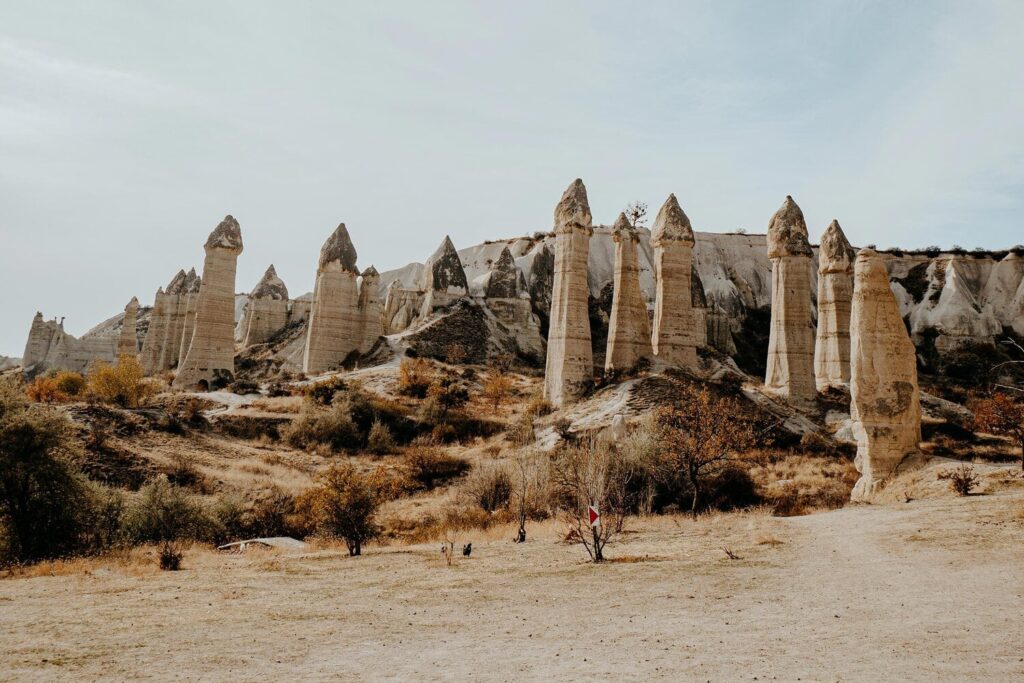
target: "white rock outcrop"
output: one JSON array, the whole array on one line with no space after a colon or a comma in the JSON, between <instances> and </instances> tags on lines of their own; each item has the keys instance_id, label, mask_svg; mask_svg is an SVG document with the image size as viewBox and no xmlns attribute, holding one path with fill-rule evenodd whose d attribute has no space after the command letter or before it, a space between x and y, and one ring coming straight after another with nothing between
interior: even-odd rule
<instances>
[{"instance_id":1,"label":"white rock outcrop","mask_svg":"<svg viewBox=\"0 0 1024 683\"><path fill-rule=\"evenodd\" d=\"M919 452L921 436L921 410L916 368L916 350L907 333L895 298L889 286L889 279L883 260L871 249L862 249L857 256L855 266L855 281L851 319L851 414L853 430L858 445L855 464L861 475L852 492L853 501L866 501L899 470L912 462Z\"/></svg>"},{"instance_id":2,"label":"white rock outcrop","mask_svg":"<svg viewBox=\"0 0 1024 683\"><path fill-rule=\"evenodd\" d=\"M765 385L767 389L781 397L794 402L811 402L817 395L814 370L814 347L815 333L811 307L812 297L809 274L813 252L808 242L806 225L802 212L791 197L787 196L783 204L770 221L767 239L767 254L772 263L772 288L771 321Z\"/></svg>"},{"instance_id":3,"label":"white rock outcrop","mask_svg":"<svg viewBox=\"0 0 1024 683\"><path fill-rule=\"evenodd\" d=\"M237 258L244 248L239 223L229 214L211 233L204 246L205 252L202 280L197 300L193 333L184 359L174 379L173 386L180 389L208 389L219 384L230 382L234 375L235 286Z\"/></svg>"},{"instance_id":4,"label":"white rock outcrop","mask_svg":"<svg viewBox=\"0 0 1024 683\"><path fill-rule=\"evenodd\" d=\"M646 304L640 287L638 249L639 238L624 213L620 213L613 227L613 239L615 243L615 261L614 286L605 358L605 372L627 371L637 366L641 359L650 359L653 355L651 336L651 327Z\"/></svg>"},{"instance_id":5,"label":"white rock outcrop","mask_svg":"<svg viewBox=\"0 0 1024 683\"><path fill-rule=\"evenodd\" d=\"M656 359L670 365L693 368L697 366L696 348L704 345L706 333L703 316L696 313L692 303L692 254L695 241L690 221L681 208L674 194L670 194L658 212L651 231L650 244L654 248L655 296L652 335L653 354Z\"/></svg>"},{"instance_id":6,"label":"white rock outcrop","mask_svg":"<svg viewBox=\"0 0 1024 683\"><path fill-rule=\"evenodd\" d=\"M544 343L540 331L540 321L533 312L528 287L522 272L518 267L510 249L506 246L499 257L493 264L483 287L485 305L503 329L507 331L515 341L516 350L519 355L538 358L544 353Z\"/></svg>"},{"instance_id":7,"label":"white rock outcrop","mask_svg":"<svg viewBox=\"0 0 1024 683\"><path fill-rule=\"evenodd\" d=\"M554 276L548 337L544 391L545 398L555 406L561 406L578 399L593 387L593 362L588 305L588 266L589 242L592 232L592 218L585 186L581 179L576 179L565 191L554 212L555 248L554 255Z\"/></svg>"},{"instance_id":8,"label":"white rock outcrop","mask_svg":"<svg viewBox=\"0 0 1024 683\"><path fill-rule=\"evenodd\" d=\"M125 307L123 321L118 340L117 355L119 357L126 355L135 357L139 351L136 324L139 307L139 303L136 297L133 297Z\"/></svg>"},{"instance_id":9,"label":"white rock outcrop","mask_svg":"<svg viewBox=\"0 0 1024 683\"><path fill-rule=\"evenodd\" d=\"M850 315L853 292L853 266L855 254L838 222L834 219L822 236L819 250L818 283L818 310L814 360L816 386L819 391L831 386L848 384L850 376Z\"/></svg>"},{"instance_id":10,"label":"white rock outcrop","mask_svg":"<svg viewBox=\"0 0 1024 683\"><path fill-rule=\"evenodd\" d=\"M247 347L265 342L288 324L289 310L288 289L277 273L272 263L249 295L244 318L245 332L242 341L242 346Z\"/></svg>"},{"instance_id":11,"label":"white rock outcrop","mask_svg":"<svg viewBox=\"0 0 1024 683\"><path fill-rule=\"evenodd\" d=\"M339 367L352 352L357 351L363 342L361 318L358 306L357 267L357 255L345 225L341 223L327 240L321 249L307 333L303 364L303 371L307 374L318 374Z\"/></svg>"}]
</instances>

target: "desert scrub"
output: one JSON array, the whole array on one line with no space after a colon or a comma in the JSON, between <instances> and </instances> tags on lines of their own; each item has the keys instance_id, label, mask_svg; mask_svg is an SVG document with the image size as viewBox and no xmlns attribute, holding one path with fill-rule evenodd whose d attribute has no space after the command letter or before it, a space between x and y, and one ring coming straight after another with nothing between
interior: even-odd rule
<instances>
[{"instance_id":1,"label":"desert scrub","mask_svg":"<svg viewBox=\"0 0 1024 683\"><path fill-rule=\"evenodd\" d=\"M378 419L373 422L367 438L367 450L371 453L378 455L385 455L394 452L396 445L394 438L389 427Z\"/></svg>"},{"instance_id":2,"label":"desert scrub","mask_svg":"<svg viewBox=\"0 0 1024 683\"><path fill-rule=\"evenodd\" d=\"M333 450L355 450L362 445L363 437L353 421L346 401L336 401L327 408L321 408L311 403L305 404L297 418L289 425L282 430L282 437L290 445L297 448L309 449L323 444Z\"/></svg>"},{"instance_id":3,"label":"desert scrub","mask_svg":"<svg viewBox=\"0 0 1024 683\"><path fill-rule=\"evenodd\" d=\"M433 379L433 373L428 362L419 358L406 358L401 363L399 371L399 392L404 395L422 399L426 396Z\"/></svg>"},{"instance_id":4,"label":"desert scrub","mask_svg":"<svg viewBox=\"0 0 1024 683\"><path fill-rule=\"evenodd\" d=\"M155 392L155 385L144 377L142 366L134 356L124 355L113 365L100 361L92 364L87 377L88 396L100 402L113 404L124 408L134 408Z\"/></svg>"},{"instance_id":5,"label":"desert scrub","mask_svg":"<svg viewBox=\"0 0 1024 683\"><path fill-rule=\"evenodd\" d=\"M345 540L350 556L360 556L363 544L377 536L379 528L375 521L377 510L386 497L389 486L387 474L382 468L365 475L350 464L332 466L317 477L317 485L302 493L297 504L320 534Z\"/></svg>"},{"instance_id":6,"label":"desert scrub","mask_svg":"<svg viewBox=\"0 0 1024 683\"><path fill-rule=\"evenodd\" d=\"M404 465L411 481L421 489L430 490L445 482L463 475L470 469L470 464L464 459L451 455L440 449L432 446L419 445L408 448L404 454Z\"/></svg>"},{"instance_id":7,"label":"desert scrub","mask_svg":"<svg viewBox=\"0 0 1024 683\"><path fill-rule=\"evenodd\" d=\"M497 463L490 463L474 470L469 476L463 489L467 497L478 507L488 513L492 513L507 507L512 494L513 487L512 476L506 467Z\"/></svg>"}]
</instances>

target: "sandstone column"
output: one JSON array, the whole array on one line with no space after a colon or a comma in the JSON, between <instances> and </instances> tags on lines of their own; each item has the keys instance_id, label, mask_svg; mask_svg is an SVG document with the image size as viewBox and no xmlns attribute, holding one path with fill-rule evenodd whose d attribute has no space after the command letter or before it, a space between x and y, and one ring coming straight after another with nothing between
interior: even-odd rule
<instances>
[{"instance_id":1,"label":"sandstone column","mask_svg":"<svg viewBox=\"0 0 1024 683\"><path fill-rule=\"evenodd\" d=\"M442 243L426 263L420 283L420 289L426 293L421 308L420 317L425 318L436 309L444 307L467 295L469 286L461 260L449 236L446 235Z\"/></svg>"},{"instance_id":2,"label":"sandstone column","mask_svg":"<svg viewBox=\"0 0 1024 683\"><path fill-rule=\"evenodd\" d=\"M191 277L185 295L185 311L181 325L181 333L178 345L178 356L176 367L181 367L187 354L194 332L196 308L198 304L198 297L202 282L201 277L192 269L190 273Z\"/></svg>"},{"instance_id":3,"label":"sandstone column","mask_svg":"<svg viewBox=\"0 0 1024 683\"><path fill-rule=\"evenodd\" d=\"M359 349L361 353L367 353L384 333L383 312L379 296L380 274L373 265L363 271L359 288L358 307L361 316L362 340Z\"/></svg>"},{"instance_id":4,"label":"sandstone column","mask_svg":"<svg viewBox=\"0 0 1024 683\"><path fill-rule=\"evenodd\" d=\"M853 490L852 500L867 500L911 457L917 454L921 433L921 414L916 367L916 350L907 333L895 297L890 289L888 274L883 261L873 250L863 249L857 254L854 278L855 282L851 318L851 415L858 446L855 464L861 475Z\"/></svg>"},{"instance_id":5,"label":"sandstone column","mask_svg":"<svg viewBox=\"0 0 1024 683\"><path fill-rule=\"evenodd\" d=\"M810 272L812 253L807 237L807 230L802 211L788 195L782 206L774 215L770 223L767 236L768 256L772 263L772 288L771 321L765 385L767 389L788 400L804 403L815 400L817 393L814 375L814 329L811 311Z\"/></svg>"},{"instance_id":6,"label":"sandstone column","mask_svg":"<svg viewBox=\"0 0 1024 683\"><path fill-rule=\"evenodd\" d=\"M579 398L593 387L593 364L588 306L589 289L588 280L589 241L592 234L592 219L585 187L581 179L576 179L565 191L554 213L555 243L554 277L547 349L544 397L555 406L561 406Z\"/></svg>"},{"instance_id":7,"label":"sandstone column","mask_svg":"<svg viewBox=\"0 0 1024 683\"><path fill-rule=\"evenodd\" d=\"M117 353L118 359L123 355L135 356L139 353L138 344L136 323L139 304L137 298L133 297L124 309L124 317L118 342Z\"/></svg>"},{"instance_id":8,"label":"sandstone column","mask_svg":"<svg viewBox=\"0 0 1024 683\"><path fill-rule=\"evenodd\" d=\"M159 287L155 295L153 308L150 314L149 326L142 345L140 360L145 375L153 375L161 371L160 362L162 348L167 326L167 301L163 287Z\"/></svg>"},{"instance_id":9,"label":"sandstone column","mask_svg":"<svg viewBox=\"0 0 1024 683\"><path fill-rule=\"evenodd\" d=\"M653 326L653 351L655 358L667 364L692 368L697 366L696 349L706 334L703 318L696 313L692 304L692 254L694 238L690 221L681 208L674 194L670 194L657 215L652 230L650 243L654 250L654 262L656 282L656 293Z\"/></svg>"},{"instance_id":10,"label":"sandstone column","mask_svg":"<svg viewBox=\"0 0 1024 683\"><path fill-rule=\"evenodd\" d=\"M197 302L193 335L184 362L179 369L174 381L175 388L215 387L220 384L229 382L234 377L234 298L237 257L244 250L239 223L229 214L213 231L204 245L206 253L201 284Z\"/></svg>"},{"instance_id":11,"label":"sandstone column","mask_svg":"<svg viewBox=\"0 0 1024 683\"><path fill-rule=\"evenodd\" d=\"M288 323L288 292L284 282L279 278L272 263L249 295L244 337L242 343L243 347L264 343L283 328Z\"/></svg>"},{"instance_id":12,"label":"sandstone column","mask_svg":"<svg viewBox=\"0 0 1024 683\"><path fill-rule=\"evenodd\" d=\"M624 213L620 213L613 227L612 236L615 246L614 288L607 340L605 368L606 372L631 370L643 358L650 359L653 354L651 339L651 329L646 305L640 288L637 246L639 239Z\"/></svg>"},{"instance_id":13,"label":"sandstone column","mask_svg":"<svg viewBox=\"0 0 1024 683\"><path fill-rule=\"evenodd\" d=\"M850 313L853 291L853 264L855 255L838 222L834 219L822 236L819 253L818 304L817 330L814 360L816 387L820 392L830 386L844 385L849 382Z\"/></svg>"},{"instance_id":14,"label":"sandstone column","mask_svg":"<svg viewBox=\"0 0 1024 683\"><path fill-rule=\"evenodd\" d=\"M165 318L163 339L161 343L157 365L160 370L168 370L176 366L178 358L178 346L180 342L181 328L187 296L188 276L183 270L179 270L165 291Z\"/></svg>"},{"instance_id":15,"label":"sandstone column","mask_svg":"<svg viewBox=\"0 0 1024 683\"><path fill-rule=\"evenodd\" d=\"M324 244L321 250L314 290L314 295L307 332L303 369L306 374L318 374L338 367L350 353L357 350L362 342L361 322L358 308L357 269L356 265L357 255L344 223L341 223Z\"/></svg>"}]
</instances>

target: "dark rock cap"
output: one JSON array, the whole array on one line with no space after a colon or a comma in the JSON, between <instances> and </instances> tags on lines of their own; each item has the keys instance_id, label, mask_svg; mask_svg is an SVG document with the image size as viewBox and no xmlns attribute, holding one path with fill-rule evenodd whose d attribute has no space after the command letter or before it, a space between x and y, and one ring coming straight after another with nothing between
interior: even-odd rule
<instances>
[{"instance_id":1,"label":"dark rock cap","mask_svg":"<svg viewBox=\"0 0 1024 683\"><path fill-rule=\"evenodd\" d=\"M205 244L206 249L215 248L221 248L235 250L241 252L243 245L239 223L231 215L227 215L210 234Z\"/></svg>"},{"instance_id":2,"label":"dark rock cap","mask_svg":"<svg viewBox=\"0 0 1024 683\"><path fill-rule=\"evenodd\" d=\"M468 282L459 256L449 236L446 235L441 245L429 259L424 270L424 276L422 290L448 291L450 287L460 288L468 292Z\"/></svg>"},{"instance_id":3,"label":"dark rock cap","mask_svg":"<svg viewBox=\"0 0 1024 683\"><path fill-rule=\"evenodd\" d=\"M179 270L169 283L165 291L168 294L174 295L182 293L187 285L187 276L184 270Z\"/></svg>"},{"instance_id":4,"label":"dark rock cap","mask_svg":"<svg viewBox=\"0 0 1024 683\"><path fill-rule=\"evenodd\" d=\"M671 193L658 212L651 233L650 243L654 246L660 246L668 242L681 242L692 246L694 242L694 235L690 221L680 206L675 195Z\"/></svg>"},{"instance_id":5,"label":"dark rock cap","mask_svg":"<svg viewBox=\"0 0 1024 683\"><path fill-rule=\"evenodd\" d=\"M496 262L492 265L485 293L486 298L514 298L518 297L519 274L514 258L507 245Z\"/></svg>"},{"instance_id":6,"label":"dark rock cap","mask_svg":"<svg viewBox=\"0 0 1024 683\"><path fill-rule=\"evenodd\" d=\"M781 207L773 216L770 222L767 235L768 258L777 258L785 256L812 256L813 252L808 241L808 232L802 211L791 196L787 196Z\"/></svg>"},{"instance_id":7,"label":"dark rock cap","mask_svg":"<svg viewBox=\"0 0 1024 683\"><path fill-rule=\"evenodd\" d=\"M564 192L554 211L554 229L556 233L565 233L577 229L592 231L592 217L589 205L586 189L581 179L577 178Z\"/></svg>"},{"instance_id":8,"label":"dark rock cap","mask_svg":"<svg viewBox=\"0 0 1024 683\"><path fill-rule=\"evenodd\" d=\"M319 268L323 268L332 262L337 261L341 263L342 268L346 271L358 274L357 263L357 254L344 223L340 223L335 230L323 245L320 252Z\"/></svg>"},{"instance_id":9,"label":"dark rock cap","mask_svg":"<svg viewBox=\"0 0 1024 683\"><path fill-rule=\"evenodd\" d=\"M635 231L630 224L624 212L620 212L612 228L612 234L613 240L618 241L628 238L634 240L638 239Z\"/></svg>"},{"instance_id":10,"label":"dark rock cap","mask_svg":"<svg viewBox=\"0 0 1024 683\"><path fill-rule=\"evenodd\" d=\"M363 278L379 278L380 274L375 267L372 265L365 269L361 274Z\"/></svg>"},{"instance_id":11,"label":"dark rock cap","mask_svg":"<svg viewBox=\"0 0 1024 683\"><path fill-rule=\"evenodd\" d=\"M250 294L251 298L256 299L267 299L287 301L288 297L288 292L284 282L279 278L272 263Z\"/></svg>"},{"instance_id":12,"label":"dark rock cap","mask_svg":"<svg viewBox=\"0 0 1024 683\"><path fill-rule=\"evenodd\" d=\"M819 254L819 273L842 272L852 272L853 265L856 255L837 220L833 220L823 234L821 240Z\"/></svg>"}]
</instances>

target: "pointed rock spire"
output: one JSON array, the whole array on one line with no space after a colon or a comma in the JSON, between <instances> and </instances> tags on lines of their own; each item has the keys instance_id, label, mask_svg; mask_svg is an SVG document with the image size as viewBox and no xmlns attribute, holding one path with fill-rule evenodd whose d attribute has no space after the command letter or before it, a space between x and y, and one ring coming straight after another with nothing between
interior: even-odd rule
<instances>
[{"instance_id":1,"label":"pointed rock spire","mask_svg":"<svg viewBox=\"0 0 1024 683\"><path fill-rule=\"evenodd\" d=\"M564 192L554 211L554 229L556 233L570 232L574 229L579 229L592 231L592 217L589 205L586 188L582 180L577 178Z\"/></svg>"},{"instance_id":2,"label":"pointed rock spire","mask_svg":"<svg viewBox=\"0 0 1024 683\"><path fill-rule=\"evenodd\" d=\"M375 277L379 278L380 274L378 270L372 265L365 269L361 274L363 278L370 277Z\"/></svg>"},{"instance_id":3,"label":"pointed rock spire","mask_svg":"<svg viewBox=\"0 0 1024 683\"><path fill-rule=\"evenodd\" d=\"M138 310L140 304L137 297L133 296L126 306L124 310L133 309Z\"/></svg>"},{"instance_id":4,"label":"pointed rock spire","mask_svg":"<svg viewBox=\"0 0 1024 683\"><path fill-rule=\"evenodd\" d=\"M612 228L612 233L613 239L617 241L625 237L636 238L636 234L624 212L620 212Z\"/></svg>"},{"instance_id":5,"label":"pointed rock spire","mask_svg":"<svg viewBox=\"0 0 1024 683\"><path fill-rule=\"evenodd\" d=\"M345 224L341 222L323 245L320 253L319 268L324 268L330 263L335 261L340 262L343 270L354 273L359 273L356 265L357 259L357 253L353 245Z\"/></svg>"},{"instance_id":6,"label":"pointed rock spire","mask_svg":"<svg viewBox=\"0 0 1024 683\"><path fill-rule=\"evenodd\" d=\"M221 248L241 251L243 247L240 226L236 219L232 215L227 215L210 234L204 246L208 249L213 248Z\"/></svg>"},{"instance_id":7,"label":"pointed rock spire","mask_svg":"<svg viewBox=\"0 0 1024 683\"><path fill-rule=\"evenodd\" d=\"M810 257L813 253L808 240L808 232L804 217L800 208L788 194L782 205L773 216L770 222L767 235L768 255L769 259L785 256L805 255Z\"/></svg>"},{"instance_id":8,"label":"pointed rock spire","mask_svg":"<svg viewBox=\"0 0 1024 683\"><path fill-rule=\"evenodd\" d=\"M506 245L500 256L492 265L485 293L486 298L500 298L509 299L518 297L519 273L510 249Z\"/></svg>"},{"instance_id":9,"label":"pointed rock spire","mask_svg":"<svg viewBox=\"0 0 1024 683\"><path fill-rule=\"evenodd\" d=\"M842 272L852 272L853 264L856 255L837 220L833 220L823 234L820 242L819 259L819 273Z\"/></svg>"},{"instance_id":10,"label":"pointed rock spire","mask_svg":"<svg viewBox=\"0 0 1024 683\"><path fill-rule=\"evenodd\" d=\"M284 282L278 276L276 272L275 267L271 264L250 294L251 298L258 299L270 299L283 301L287 301L288 297L288 292Z\"/></svg>"},{"instance_id":11,"label":"pointed rock spire","mask_svg":"<svg viewBox=\"0 0 1024 683\"><path fill-rule=\"evenodd\" d=\"M449 236L446 235L440 246L429 259L424 270L421 289L428 291L460 293L465 294L468 290L468 281L458 253Z\"/></svg>"},{"instance_id":12,"label":"pointed rock spire","mask_svg":"<svg viewBox=\"0 0 1024 683\"><path fill-rule=\"evenodd\" d=\"M660 209L655 220L652 230L650 242L652 246L657 246L665 242L684 242L694 245L694 235L690 221L680 206L675 195L671 193Z\"/></svg>"},{"instance_id":13,"label":"pointed rock spire","mask_svg":"<svg viewBox=\"0 0 1024 683\"><path fill-rule=\"evenodd\" d=\"M187 276L184 270L179 270L171 280L168 285L165 291L168 294L176 295L182 292L186 284Z\"/></svg>"}]
</instances>

